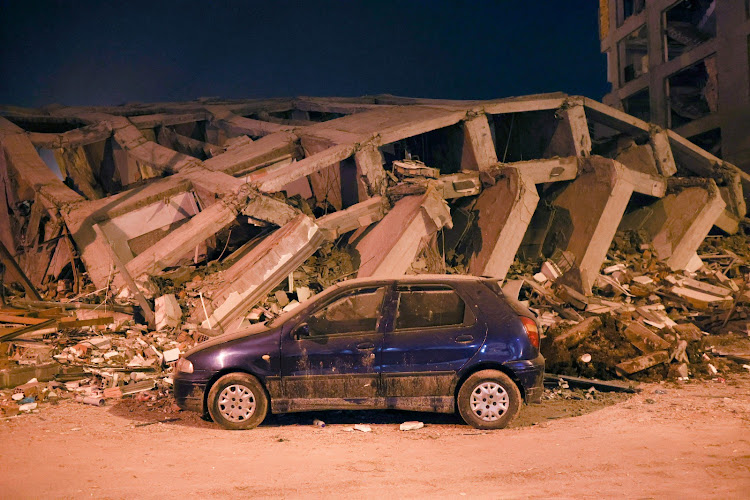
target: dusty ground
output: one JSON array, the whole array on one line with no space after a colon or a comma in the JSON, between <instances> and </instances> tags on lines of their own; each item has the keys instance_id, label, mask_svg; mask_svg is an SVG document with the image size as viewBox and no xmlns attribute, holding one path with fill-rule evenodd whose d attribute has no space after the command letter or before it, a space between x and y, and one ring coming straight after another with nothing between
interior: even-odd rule
<instances>
[{"instance_id":1,"label":"dusty ground","mask_svg":"<svg viewBox=\"0 0 750 500\"><path fill-rule=\"evenodd\" d=\"M682 386L648 385L636 397L608 396L596 401L550 401L523 413L519 427L494 432L478 431L461 424L454 416L389 412L325 412L273 417L257 430L238 432L224 431L190 413L169 413L132 400L110 407L91 407L68 401L38 413L0 421L0 498L70 497L125 498L309 497L458 498L462 496L485 498L645 498L680 497L747 498L750 487L750 377L744 375L726 383L696 382ZM427 424L422 430L399 432L398 423L419 418ZM343 429L362 422L371 424L372 433L347 432ZM324 429L308 425L316 417L329 423ZM169 418L179 418L172 422L144 425Z\"/></svg>"}]
</instances>

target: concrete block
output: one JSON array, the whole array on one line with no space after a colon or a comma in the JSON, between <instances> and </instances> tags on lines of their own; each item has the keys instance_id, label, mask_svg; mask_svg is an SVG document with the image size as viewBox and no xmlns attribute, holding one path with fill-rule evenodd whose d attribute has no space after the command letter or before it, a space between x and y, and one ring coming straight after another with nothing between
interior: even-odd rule
<instances>
[{"instance_id":1,"label":"concrete block","mask_svg":"<svg viewBox=\"0 0 750 500\"><path fill-rule=\"evenodd\" d=\"M182 311L178 302L174 294L166 294L155 299L155 318L157 330L168 328L175 328L180 325L182 316Z\"/></svg>"}]
</instances>

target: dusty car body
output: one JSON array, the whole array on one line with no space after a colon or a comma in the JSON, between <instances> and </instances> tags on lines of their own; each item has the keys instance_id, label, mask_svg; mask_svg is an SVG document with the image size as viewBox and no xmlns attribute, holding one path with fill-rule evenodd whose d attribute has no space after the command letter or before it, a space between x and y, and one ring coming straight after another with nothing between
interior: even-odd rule
<instances>
[{"instance_id":1,"label":"dusty car body","mask_svg":"<svg viewBox=\"0 0 750 500\"><path fill-rule=\"evenodd\" d=\"M459 412L466 422L478 428L502 428L516 416L523 402L539 402L543 389L544 360L539 351L538 327L531 311L504 296L496 280L466 276L425 275L387 279L357 279L339 283L270 323L220 336L197 346L179 359L173 385L178 406L210 415L218 424L231 429L251 428L261 423L269 410L274 413L332 409L395 409L437 412Z\"/></svg>"}]
</instances>

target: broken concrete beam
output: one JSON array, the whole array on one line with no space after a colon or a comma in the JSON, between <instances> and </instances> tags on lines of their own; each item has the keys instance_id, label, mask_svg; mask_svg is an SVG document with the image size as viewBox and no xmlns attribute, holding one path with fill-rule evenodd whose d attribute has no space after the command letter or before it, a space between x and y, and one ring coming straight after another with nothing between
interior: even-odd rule
<instances>
[{"instance_id":1,"label":"broken concrete beam","mask_svg":"<svg viewBox=\"0 0 750 500\"><path fill-rule=\"evenodd\" d=\"M598 329L602 327L602 322L599 316L593 316L587 318L583 321L567 330L562 334L554 338L553 343L559 347L569 349L579 344L584 340L591 335Z\"/></svg>"},{"instance_id":2,"label":"broken concrete beam","mask_svg":"<svg viewBox=\"0 0 750 500\"><path fill-rule=\"evenodd\" d=\"M245 207L241 209L241 213L254 219L272 223L278 226L283 226L299 215L301 212L283 201L257 193L250 193L250 198L246 201L242 201L241 205ZM244 200L246 197L244 194L239 197Z\"/></svg>"},{"instance_id":3,"label":"broken concrete beam","mask_svg":"<svg viewBox=\"0 0 750 500\"><path fill-rule=\"evenodd\" d=\"M670 346L669 342L668 342L658 335L654 333L645 326L637 322L633 322L628 325L624 332L625 337L638 349L643 353L649 353L656 350L667 350Z\"/></svg>"},{"instance_id":4,"label":"broken concrete beam","mask_svg":"<svg viewBox=\"0 0 750 500\"><path fill-rule=\"evenodd\" d=\"M162 330L168 328L175 328L180 325L182 317L182 311L178 302L174 294L168 294L155 298L155 322L157 330Z\"/></svg>"},{"instance_id":5,"label":"broken concrete beam","mask_svg":"<svg viewBox=\"0 0 750 500\"><path fill-rule=\"evenodd\" d=\"M53 133L28 132L29 138L35 147L51 149L68 148L78 148L90 144L103 141L111 137L112 131L106 123L96 123L57 134Z\"/></svg>"},{"instance_id":6,"label":"broken concrete beam","mask_svg":"<svg viewBox=\"0 0 750 500\"><path fill-rule=\"evenodd\" d=\"M217 328L223 331L234 329L243 315L316 251L324 239L322 231L305 215L299 215L293 220L267 237L224 272L222 286L209 296L213 311L208 319L202 323L204 328Z\"/></svg>"},{"instance_id":7,"label":"broken concrete beam","mask_svg":"<svg viewBox=\"0 0 750 500\"><path fill-rule=\"evenodd\" d=\"M628 168L649 175L659 175L660 173L657 167L653 147L649 144L638 145L631 138L627 138L627 142L621 146L613 158L624 165Z\"/></svg>"},{"instance_id":8,"label":"broken concrete beam","mask_svg":"<svg viewBox=\"0 0 750 500\"><path fill-rule=\"evenodd\" d=\"M509 163L508 166L512 166L519 169L524 178L533 184L537 184L566 181L575 179L579 171L581 160L577 157L574 156L570 157L559 157L550 159L534 160ZM502 163L497 166L500 170L504 167Z\"/></svg>"},{"instance_id":9,"label":"broken concrete beam","mask_svg":"<svg viewBox=\"0 0 750 500\"><path fill-rule=\"evenodd\" d=\"M357 169L358 179L364 186L366 194L371 197L384 195L387 182L385 171L383 168L383 158L379 149L373 146L367 146L356 152L354 157Z\"/></svg>"},{"instance_id":10,"label":"broken concrete beam","mask_svg":"<svg viewBox=\"0 0 750 500\"><path fill-rule=\"evenodd\" d=\"M670 291L674 294L686 300L692 306L698 309L705 310L709 309L715 306L725 309L731 307L733 300L731 296L719 296L680 286L673 286Z\"/></svg>"},{"instance_id":11,"label":"broken concrete beam","mask_svg":"<svg viewBox=\"0 0 750 500\"><path fill-rule=\"evenodd\" d=\"M112 241L111 243L98 224L94 224L93 229L96 234L104 243L105 248L111 259L113 265L120 274L121 278L136 298L142 310L144 316L150 328L155 328L155 317L150 305L138 287L127 269L126 265L120 258L112 246Z\"/></svg>"},{"instance_id":12,"label":"broken concrete beam","mask_svg":"<svg viewBox=\"0 0 750 500\"><path fill-rule=\"evenodd\" d=\"M477 220L481 241L478 251L470 257L469 272L475 275L493 276L499 279L504 279L514 259L539 200L535 185L525 179L518 168L507 167L494 186L485 189L478 197L475 208L478 215Z\"/></svg>"},{"instance_id":13,"label":"broken concrete beam","mask_svg":"<svg viewBox=\"0 0 750 500\"><path fill-rule=\"evenodd\" d=\"M138 279L145 275L152 275L175 263L181 257L211 236L234 222L239 212L239 207L232 203L227 203L228 200L221 200L195 215L190 220L173 231L163 238L159 243L152 246L129 261L126 266L131 275Z\"/></svg>"},{"instance_id":14,"label":"broken concrete beam","mask_svg":"<svg viewBox=\"0 0 750 500\"><path fill-rule=\"evenodd\" d=\"M72 179L79 191L85 195L89 200L98 199L103 196L103 191L99 186L94 176L93 171L83 147L66 147L55 151L55 157L60 168L63 174Z\"/></svg>"},{"instance_id":15,"label":"broken concrete beam","mask_svg":"<svg viewBox=\"0 0 750 500\"><path fill-rule=\"evenodd\" d=\"M660 175L667 177L674 176L677 172L676 164L669 141L669 137L666 131L656 127L651 130L649 140L653 153L657 169Z\"/></svg>"},{"instance_id":16,"label":"broken concrete beam","mask_svg":"<svg viewBox=\"0 0 750 500\"><path fill-rule=\"evenodd\" d=\"M650 131L650 124L615 108L611 107L589 98L583 98L586 115L591 121L604 125L617 131L626 133L636 137L647 137Z\"/></svg>"},{"instance_id":17,"label":"broken concrete beam","mask_svg":"<svg viewBox=\"0 0 750 500\"><path fill-rule=\"evenodd\" d=\"M345 233L359 228L368 226L382 219L385 215L387 211L387 207L383 198L378 196L352 206L344 210L335 212L327 215L316 220L317 225L323 230L327 232L327 239L332 240Z\"/></svg>"},{"instance_id":18,"label":"broken concrete beam","mask_svg":"<svg viewBox=\"0 0 750 500\"><path fill-rule=\"evenodd\" d=\"M441 196L445 199L452 199L467 196L474 196L479 194L482 189L482 185L479 172L460 172L454 174L442 175L438 178L435 187Z\"/></svg>"},{"instance_id":19,"label":"broken concrete beam","mask_svg":"<svg viewBox=\"0 0 750 500\"><path fill-rule=\"evenodd\" d=\"M461 167L462 170L485 170L497 162L497 155L491 132L486 114L482 113L475 116L471 117L463 122L464 141L462 150Z\"/></svg>"},{"instance_id":20,"label":"broken concrete beam","mask_svg":"<svg viewBox=\"0 0 750 500\"><path fill-rule=\"evenodd\" d=\"M732 164L725 162L708 152L671 130L667 132L675 159L680 166L700 176L707 177L713 177L717 168L722 165L736 172L739 177L741 183L745 198L750 197L750 173L744 172Z\"/></svg>"},{"instance_id":21,"label":"broken concrete beam","mask_svg":"<svg viewBox=\"0 0 750 500\"><path fill-rule=\"evenodd\" d=\"M572 252L576 259L575 266L563 275L561 281L590 296L592 288L635 186L627 178L627 169L616 161L592 157L584 161L582 173L559 193L552 203L559 210L566 211L570 218L571 231L567 241L560 241L560 249Z\"/></svg>"},{"instance_id":22,"label":"broken concrete beam","mask_svg":"<svg viewBox=\"0 0 750 500\"><path fill-rule=\"evenodd\" d=\"M198 122L209 120L209 114L203 110L175 110L175 112L159 113L130 116L129 119L138 129L153 129L160 126L170 126L186 124L194 124Z\"/></svg>"},{"instance_id":23,"label":"broken concrete beam","mask_svg":"<svg viewBox=\"0 0 750 500\"><path fill-rule=\"evenodd\" d=\"M18 179L30 191L15 193L20 200L33 198L33 193L39 193L46 209L55 209L64 205L83 200L83 197L65 185L47 166L42 160L31 142L22 129L0 116L0 148L4 150L8 165L15 173Z\"/></svg>"},{"instance_id":24,"label":"broken concrete beam","mask_svg":"<svg viewBox=\"0 0 750 500\"><path fill-rule=\"evenodd\" d=\"M432 189L423 195L405 197L398 201L393 208L356 246L360 264L358 277L377 276L400 276L406 272L415 258L421 246L441 228L450 222L450 212L444 200Z\"/></svg>"},{"instance_id":25,"label":"broken concrete beam","mask_svg":"<svg viewBox=\"0 0 750 500\"><path fill-rule=\"evenodd\" d=\"M404 161L393 160L392 165L393 173L402 179L407 178L416 178L437 179L440 175L440 169L429 167L422 162L417 160L402 160Z\"/></svg>"},{"instance_id":26,"label":"broken concrete beam","mask_svg":"<svg viewBox=\"0 0 750 500\"><path fill-rule=\"evenodd\" d=\"M678 285L690 288L695 290L718 296L727 296L731 295L733 290L721 286L717 286L690 278L679 278Z\"/></svg>"},{"instance_id":27,"label":"broken concrete beam","mask_svg":"<svg viewBox=\"0 0 750 500\"><path fill-rule=\"evenodd\" d=\"M190 137L184 136L177 133L169 127L160 127L157 137L158 143L164 146L184 154L201 159L205 158L209 158L220 153L223 149L218 146L194 139Z\"/></svg>"},{"instance_id":28,"label":"broken concrete beam","mask_svg":"<svg viewBox=\"0 0 750 500\"><path fill-rule=\"evenodd\" d=\"M152 141L147 140L143 133L125 117L96 113L82 114L80 118L93 122L103 122L113 129L113 136L118 145L127 152L127 154L137 161L163 172L177 172L189 166L200 165L200 161L191 157L164 147Z\"/></svg>"},{"instance_id":29,"label":"broken concrete beam","mask_svg":"<svg viewBox=\"0 0 750 500\"><path fill-rule=\"evenodd\" d=\"M669 353L665 350L661 350L622 362L616 365L615 369L617 374L624 377L639 372L656 365L670 361L669 360Z\"/></svg>"},{"instance_id":30,"label":"broken concrete beam","mask_svg":"<svg viewBox=\"0 0 750 500\"><path fill-rule=\"evenodd\" d=\"M224 172L232 175L239 176L267 167L285 162L290 162L300 157L300 151L297 143L298 139L296 135L286 132L278 132L261 138L255 141L228 150L205 161L204 164L207 169Z\"/></svg>"},{"instance_id":31,"label":"broken concrete beam","mask_svg":"<svg viewBox=\"0 0 750 500\"><path fill-rule=\"evenodd\" d=\"M554 156L577 156L582 157L589 156L591 152L592 144L589 132L588 125L583 105L569 102L557 111L556 115L560 121L552 137L548 151L545 157Z\"/></svg>"},{"instance_id":32,"label":"broken concrete beam","mask_svg":"<svg viewBox=\"0 0 750 500\"><path fill-rule=\"evenodd\" d=\"M282 190L285 186L304 176L310 175L320 170L333 165L349 157L355 152L355 145L340 145L333 146L319 153L270 172L265 168L249 173L246 179L250 182L258 183L261 190L267 192L274 192Z\"/></svg>"},{"instance_id":33,"label":"broken concrete beam","mask_svg":"<svg viewBox=\"0 0 750 500\"><path fill-rule=\"evenodd\" d=\"M216 106L207 106L206 108L213 117L212 123L227 132L230 136L245 135L257 137L264 136L278 132L284 132L295 128L289 125L282 125L265 121L247 118L234 114L228 109Z\"/></svg>"},{"instance_id":34,"label":"broken concrete beam","mask_svg":"<svg viewBox=\"0 0 750 500\"><path fill-rule=\"evenodd\" d=\"M724 210L725 204L714 181L710 179L670 179L670 194L648 206L639 209L625 216L620 225L621 229L642 231L653 246L657 256L664 261L674 270L682 270L686 268L700 245L708 234L715 221Z\"/></svg>"}]
</instances>

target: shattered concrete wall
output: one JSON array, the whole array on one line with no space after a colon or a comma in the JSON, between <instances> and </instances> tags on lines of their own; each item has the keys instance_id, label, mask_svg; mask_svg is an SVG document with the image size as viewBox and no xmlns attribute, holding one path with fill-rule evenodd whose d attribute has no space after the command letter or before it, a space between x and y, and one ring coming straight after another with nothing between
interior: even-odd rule
<instances>
[{"instance_id":1,"label":"shattered concrete wall","mask_svg":"<svg viewBox=\"0 0 750 500\"><path fill-rule=\"evenodd\" d=\"M640 230L673 269L685 268L710 230L733 234L746 213L745 193L750 193L750 176L675 134L587 98L556 93L483 101L455 101L405 98L386 95L355 98L311 98L252 100L212 100L89 108L51 107L40 109L0 107L0 239L8 255L7 281L21 282L28 293L66 279L74 296L103 289L134 298L147 314L159 279L185 266L204 267L209 274L219 270L226 279L204 294L195 316L210 330L232 330L256 303L302 266L321 246L348 254L361 276L423 272L465 272L504 278L515 259L565 250L575 258L562 279L579 292L589 294L617 230Z\"/></svg>"}]
</instances>

